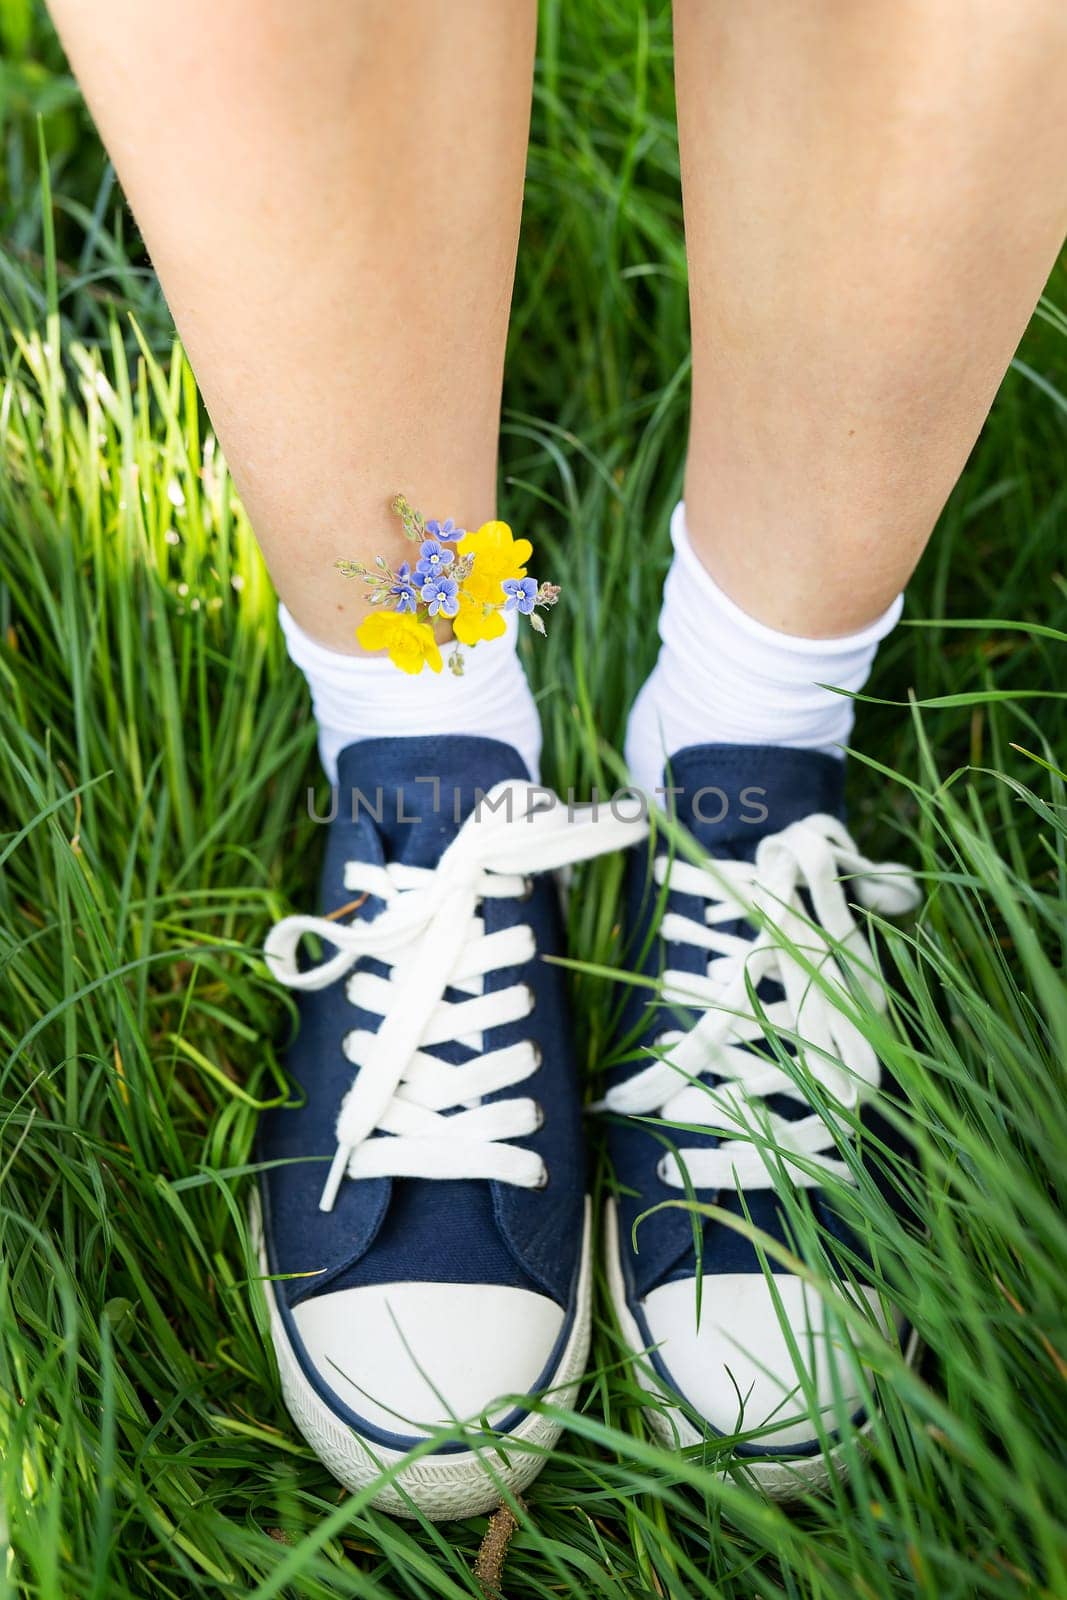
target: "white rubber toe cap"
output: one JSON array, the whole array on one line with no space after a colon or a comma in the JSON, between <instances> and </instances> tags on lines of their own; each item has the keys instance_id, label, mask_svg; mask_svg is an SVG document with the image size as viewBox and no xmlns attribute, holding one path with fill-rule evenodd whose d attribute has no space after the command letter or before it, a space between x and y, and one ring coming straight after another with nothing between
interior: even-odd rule
<instances>
[{"instance_id":1,"label":"white rubber toe cap","mask_svg":"<svg viewBox=\"0 0 1067 1600\"><path fill-rule=\"evenodd\" d=\"M416 1282L346 1289L316 1297L294 1307L293 1318L306 1352L322 1380L356 1415L386 1432L413 1437L456 1418L469 1419L487 1410L490 1422L498 1422L512 1406L496 1403L505 1397L535 1392L565 1322L565 1312L546 1296L528 1290L492 1285Z\"/></svg>"},{"instance_id":2,"label":"white rubber toe cap","mask_svg":"<svg viewBox=\"0 0 1067 1600\"><path fill-rule=\"evenodd\" d=\"M831 1431L861 1404L858 1363L839 1322L836 1326L824 1301L797 1276L777 1274L773 1284L782 1304L776 1308L768 1282L759 1274L705 1275L698 1327L694 1278L668 1283L650 1292L642 1305L651 1339L677 1390L719 1433L728 1434L773 1423L767 1446L806 1444L816 1437L811 1411L821 1410L824 1428ZM864 1289L865 1296L883 1332L889 1333L874 1290ZM781 1320L783 1316L792 1331L802 1372L797 1369ZM806 1374L814 1384L814 1393L801 1382Z\"/></svg>"}]
</instances>

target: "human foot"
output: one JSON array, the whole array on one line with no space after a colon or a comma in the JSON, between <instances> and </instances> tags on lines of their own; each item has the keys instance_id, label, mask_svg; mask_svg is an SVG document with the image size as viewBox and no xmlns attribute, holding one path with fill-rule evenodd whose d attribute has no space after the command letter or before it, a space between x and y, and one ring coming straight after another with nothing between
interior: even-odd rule
<instances>
[{"instance_id":1,"label":"human foot","mask_svg":"<svg viewBox=\"0 0 1067 1600\"><path fill-rule=\"evenodd\" d=\"M785 1174L807 1193L815 1218L862 1259L862 1249L834 1211L825 1184L850 1177L819 1101L853 1110L873 1136L892 1145L894 1136L878 1112L879 1064L869 1043L826 993L859 984L876 1010L887 1002L871 951L849 908L850 899L890 914L914 907L917 894L902 867L875 868L857 853L843 825L842 761L821 752L708 744L681 751L670 763L676 815L707 854L707 867L693 866L660 841L650 878L646 851L632 853L629 914L636 948L647 947L646 975L662 978L662 992L650 1009L648 988L636 989L625 1020L641 1045L615 1076L602 1105L614 1115L609 1136L619 1197L608 1218L608 1269L618 1318L646 1386L668 1397L667 1407L648 1409L654 1426L682 1444L768 1427L765 1436L736 1446L736 1457L767 1492L785 1499L824 1480L830 1466L823 1446L846 1420L862 1426L860 1370L834 1307L777 1260L768 1279L752 1242L726 1222L699 1219L699 1262L692 1213L675 1205L649 1210L692 1193L792 1249L772 1173ZM776 1031L778 1045L803 1040L795 1071L777 1064L756 1008ZM891 1328L874 1288L860 1284L861 1307L887 1336ZM759 931L744 909L756 905L767 919ZM847 948L847 982L838 963Z\"/></svg>"},{"instance_id":2,"label":"human foot","mask_svg":"<svg viewBox=\"0 0 1067 1600\"><path fill-rule=\"evenodd\" d=\"M261 1135L262 1254L272 1332L286 1402L300 1430L331 1471L352 1490L371 1483L449 1422L483 1419L480 1426L438 1443L377 1490L374 1503L393 1512L455 1518L484 1511L533 1480L561 1425L523 1403L522 1396L547 1395L557 1408L571 1401L587 1355L590 1305L589 1235L579 1103L562 971L541 958L562 952L562 926L552 870L622 843L609 817L593 821L549 803L511 747L491 739L455 736L370 740L350 745L340 756L338 815L329 828L320 917L289 917L271 933L266 950L275 975L302 993L300 1033L287 1062L304 1102L266 1114ZM316 966L297 967L297 947L307 932L337 947Z\"/></svg>"}]
</instances>

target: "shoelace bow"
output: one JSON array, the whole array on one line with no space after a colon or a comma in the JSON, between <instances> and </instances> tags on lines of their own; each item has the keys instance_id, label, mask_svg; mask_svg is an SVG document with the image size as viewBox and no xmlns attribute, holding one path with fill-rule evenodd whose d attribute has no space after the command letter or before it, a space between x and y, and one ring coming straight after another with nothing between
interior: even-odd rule
<instances>
[{"instance_id":1,"label":"shoelace bow","mask_svg":"<svg viewBox=\"0 0 1067 1600\"><path fill-rule=\"evenodd\" d=\"M484 1031L525 1018L533 1007L532 991L522 982L484 994L482 981L488 973L524 964L536 954L533 932L526 923L487 934L478 907L483 899L522 895L530 877L636 843L648 834L645 822L621 819L602 807L546 804L546 790L520 782L497 784L462 825L434 869L350 861L345 870L345 888L378 897L385 903L377 917L340 924L320 916L292 915L274 925L263 949L273 976L294 990L319 990L347 976L366 957L389 966L388 977L358 970L348 980L350 1003L383 1018L376 1031L354 1030L345 1037L345 1054L358 1070L341 1104L336 1123L337 1146L319 1206L331 1210L343 1177L407 1176L492 1179L532 1189L546 1182L544 1163L535 1152L507 1142L536 1131L541 1113L534 1099L515 1096L482 1104L483 1097L519 1085L535 1071L539 1059L530 1041L487 1052L480 1048ZM315 934L336 952L301 970L297 950L306 934ZM478 1053L466 1063L452 1065L428 1053L428 1047L448 1042L466 1043ZM445 1000L448 988L470 995L462 1001Z\"/></svg>"},{"instance_id":2,"label":"shoelace bow","mask_svg":"<svg viewBox=\"0 0 1067 1600\"><path fill-rule=\"evenodd\" d=\"M665 1154L658 1165L661 1180L673 1187L686 1188L686 1177L697 1190L773 1187L773 1165L785 1162L798 1186L813 1187L831 1173L848 1180L848 1165L824 1154L836 1145L833 1127L816 1111L795 1121L770 1112L764 1101L777 1094L808 1104L795 1078L748 1047L765 1036L751 998L765 977L778 982L784 997L761 1008L767 1024L803 1041L805 1066L833 1103L852 1111L877 1091L881 1071L873 1047L832 994L851 995L838 952L848 953L848 974L879 1012L887 1003L869 943L854 918L843 886L867 909L895 916L917 907L920 896L914 880L900 863L875 864L859 853L845 828L835 817L814 814L761 841L754 863L719 861L710 870L660 856L654 867L658 884L707 901L703 922L668 910L659 929L666 942L688 944L709 952L706 975L667 970L662 979L662 1002L704 1010L689 1031L666 1031L654 1043L660 1058L608 1092L599 1108L627 1115L655 1115L666 1122L742 1134L711 1148L695 1147ZM722 924L755 919L759 930L752 938L726 932Z\"/></svg>"}]
</instances>

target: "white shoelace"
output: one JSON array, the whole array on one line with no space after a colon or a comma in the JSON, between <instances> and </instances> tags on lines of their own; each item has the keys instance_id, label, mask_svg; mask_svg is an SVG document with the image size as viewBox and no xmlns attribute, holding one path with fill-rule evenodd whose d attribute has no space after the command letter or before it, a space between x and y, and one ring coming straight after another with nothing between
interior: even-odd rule
<instances>
[{"instance_id":1,"label":"white shoelace","mask_svg":"<svg viewBox=\"0 0 1067 1600\"><path fill-rule=\"evenodd\" d=\"M566 807L535 785L507 782L496 785L468 817L434 869L349 862L344 873L346 889L379 897L385 906L376 918L343 924L318 916L291 915L276 924L263 947L273 976L295 990L318 990L345 977L362 958L372 957L390 968L387 977L364 971L352 974L345 990L350 1003L383 1018L377 1031L354 1030L345 1037L345 1054L358 1070L340 1108L336 1126L337 1147L319 1206L331 1210L343 1177L481 1178L534 1189L548 1181L544 1163L538 1154L507 1142L537 1131L542 1115L535 1099L517 1096L482 1104L483 1097L523 1083L539 1064L531 1041L482 1052L481 1034L529 1015L534 999L525 982L483 993L485 975L529 961L535 954L534 934L526 923L487 934L478 907L484 899L522 895L530 877L639 842L648 833L645 822L621 819L601 806ZM311 932L337 952L302 970L296 964L300 941ZM428 1053L427 1047L454 1040L480 1051L465 1064L452 1065ZM461 1001L446 1001L448 987L472 996Z\"/></svg>"},{"instance_id":2,"label":"white shoelace","mask_svg":"<svg viewBox=\"0 0 1067 1600\"><path fill-rule=\"evenodd\" d=\"M846 951L848 975L880 1013L887 1003L869 943L852 915L845 889L866 908L894 916L915 908L921 897L905 867L891 862L879 867L858 853L844 825L830 815L812 815L760 841L754 863L722 861L707 869L659 856L655 867L657 883L707 901L703 921L668 911L660 927L663 939L708 951L707 975L670 971L663 974L662 1001L704 1011L689 1032L667 1031L656 1040L657 1060L608 1092L600 1107L625 1115L656 1116L669 1123L743 1134L711 1148L694 1147L664 1154L659 1164L660 1179L670 1186L718 1189L773 1187L775 1168L785 1164L797 1185L814 1188L830 1173L849 1179L847 1164L824 1153L836 1147L834 1129L816 1110L794 1121L769 1111L764 1101L779 1094L808 1105L802 1089L790 1074L747 1047L765 1036L751 998L764 978L776 980L784 997L762 1008L768 1024L801 1041L804 1066L832 1103L853 1112L877 1091L881 1072L873 1047L848 1014L855 1002L838 954ZM742 919L758 923L755 938L729 933L721 926ZM721 1080L712 1087L703 1075Z\"/></svg>"}]
</instances>

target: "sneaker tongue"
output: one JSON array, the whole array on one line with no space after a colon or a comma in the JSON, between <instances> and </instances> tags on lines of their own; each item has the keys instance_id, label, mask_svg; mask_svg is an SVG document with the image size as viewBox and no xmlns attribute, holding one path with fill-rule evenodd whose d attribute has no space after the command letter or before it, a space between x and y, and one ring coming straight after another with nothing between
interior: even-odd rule
<instances>
[{"instance_id":1,"label":"sneaker tongue","mask_svg":"<svg viewBox=\"0 0 1067 1600\"><path fill-rule=\"evenodd\" d=\"M662 782L672 788L675 813L708 852L737 859L752 859L760 839L814 813L827 813L844 818L844 761L822 752L769 746L705 745L685 748L671 759L669 773Z\"/></svg>"},{"instance_id":2,"label":"sneaker tongue","mask_svg":"<svg viewBox=\"0 0 1067 1600\"><path fill-rule=\"evenodd\" d=\"M502 780L531 781L518 751L501 741L464 735L372 739L355 743L342 750L338 764L338 809L343 817L361 816L372 822L382 842L385 859L416 866L433 867L481 798Z\"/></svg>"}]
</instances>

